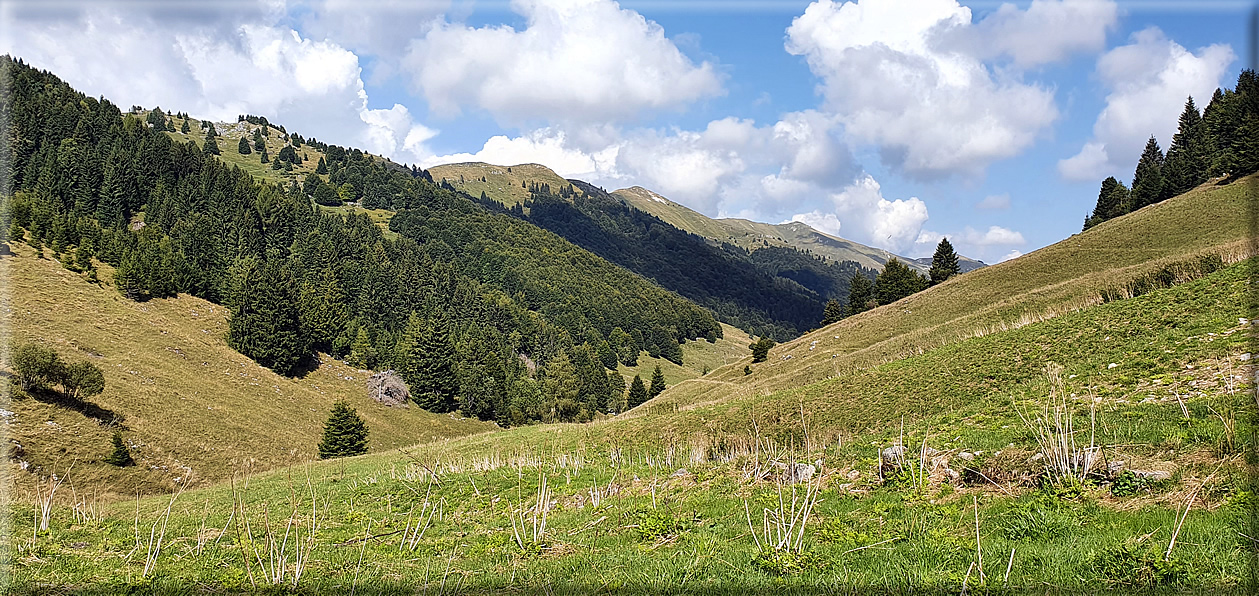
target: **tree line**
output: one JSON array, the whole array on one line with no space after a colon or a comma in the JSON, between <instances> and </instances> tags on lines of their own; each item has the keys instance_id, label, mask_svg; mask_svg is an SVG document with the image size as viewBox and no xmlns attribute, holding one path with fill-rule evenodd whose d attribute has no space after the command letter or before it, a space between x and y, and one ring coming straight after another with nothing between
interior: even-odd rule
<instances>
[{"instance_id":1,"label":"tree line","mask_svg":"<svg viewBox=\"0 0 1259 596\"><path fill-rule=\"evenodd\" d=\"M1112 176L1102 182L1095 208L1085 220L1083 230L1088 229L1102 222L1183 193L1214 177L1238 178L1259 170L1259 79L1253 69L1241 72L1234 90L1217 88L1206 108L1200 113L1193 98L1189 97L1179 118L1177 130L1165 155L1154 135L1150 137L1136 166L1130 187Z\"/></svg>"}]
</instances>

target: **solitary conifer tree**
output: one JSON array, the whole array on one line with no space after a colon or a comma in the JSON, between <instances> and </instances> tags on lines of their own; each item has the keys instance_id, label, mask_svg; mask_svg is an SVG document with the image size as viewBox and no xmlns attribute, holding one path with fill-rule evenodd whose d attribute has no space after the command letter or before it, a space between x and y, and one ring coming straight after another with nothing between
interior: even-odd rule
<instances>
[{"instance_id":1,"label":"solitary conifer tree","mask_svg":"<svg viewBox=\"0 0 1259 596\"><path fill-rule=\"evenodd\" d=\"M338 401L334 405L330 415L325 425L323 437L318 447L319 457L324 459L347 456L359 455L367 452L367 442L369 431L366 425L346 401Z\"/></svg>"},{"instance_id":2,"label":"solitary conifer tree","mask_svg":"<svg viewBox=\"0 0 1259 596\"><path fill-rule=\"evenodd\" d=\"M252 153L252 150L248 141L245 137L241 137L238 144L238 152L243 155L247 155Z\"/></svg>"},{"instance_id":3,"label":"solitary conifer tree","mask_svg":"<svg viewBox=\"0 0 1259 596\"><path fill-rule=\"evenodd\" d=\"M639 375L635 375L631 383L627 400L627 408L633 408L647 401L650 397L647 388Z\"/></svg>"},{"instance_id":4,"label":"solitary conifer tree","mask_svg":"<svg viewBox=\"0 0 1259 596\"><path fill-rule=\"evenodd\" d=\"M666 388L665 380L661 369L659 365L656 365L653 371L649 392L650 397L654 398L664 391Z\"/></svg>"},{"instance_id":5,"label":"solitary conifer tree","mask_svg":"<svg viewBox=\"0 0 1259 596\"><path fill-rule=\"evenodd\" d=\"M929 271L930 285L936 285L959 273L960 269L957 255L947 238L942 238L933 256L932 266Z\"/></svg>"},{"instance_id":6,"label":"solitary conifer tree","mask_svg":"<svg viewBox=\"0 0 1259 596\"><path fill-rule=\"evenodd\" d=\"M217 143L213 134L208 132L205 137L203 145L203 154L208 155L220 155L220 151L217 146Z\"/></svg>"},{"instance_id":7,"label":"solitary conifer tree","mask_svg":"<svg viewBox=\"0 0 1259 596\"><path fill-rule=\"evenodd\" d=\"M114 431L112 438L112 453L104 459L104 462L111 465L122 467L133 465L134 461L119 431Z\"/></svg>"},{"instance_id":8,"label":"solitary conifer tree","mask_svg":"<svg viewBox=\"0 0 1259 596\"><path fill-rule=\"evenodd\" d=\"M187 119L185 119L182 124L180 130L181 133L186 135L190 133L190 127L188 123Z\"/></svg>"}]
</instances>

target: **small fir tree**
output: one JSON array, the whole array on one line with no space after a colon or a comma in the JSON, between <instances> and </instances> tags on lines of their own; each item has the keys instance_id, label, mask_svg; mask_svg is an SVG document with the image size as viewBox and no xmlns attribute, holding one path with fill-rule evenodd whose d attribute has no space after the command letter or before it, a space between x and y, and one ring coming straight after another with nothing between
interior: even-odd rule
<instances>
[{"instance_id":1,"label":"small fir tree","mask_svg":"<svg viewBox=\"0 0 1259 596\"><path fill-rule=\"evenodd\" d=\"M328 172L327 166L323 156L321 156L318 162L316 169L316 174L327 174Z\"/></svg>"},{"instance_id":2,"label":"small fir tree","mask_svg":"<svg viewBox=\"0 0 1259 596\"><path fill-rule=\"evenodd\" d=\"M658 365L654 368L649 389L649 394L651 398L654 398L664 391L666 388L665 380L660 366Z\"/></svg>"},{"instance_id":3,"label":"small fir tree","mask_svg":"<svg viewBox=\"0 0 1259 596\"><path fill-rule=\"evenodd\" d=\"M631 409L646 402L650 397L647 388L639 375L635 375L630 385L627 400L627 408Z\"/></svg>"},{"instance_id":4,"label":"small fir tree","mask_svg":"<svg viewBox=\"0 0 1259 596\"><path fill-rule=\"evenodd\" d=\"M824 316L820 322L820 326L825 326L840 321L844 316L843 307L837 299L831 299L827 301L824 310Z\"/></svg>"},{"instance_id":5,"label":"small fir tree","mask_svg":"<svg viewBox=\"0 0 1259 596\"><path fill-rule=\"evenodd\" d=\"M180 128L180 132L185 135L189 134L191 129L188 123L187 119L185 119L182 124Z\"/></svg>"},{"instance_id":6,"label":"small fir tree","mask_svg":"<svg viewBox=\"0 0 1259 596\"><path fill-rule=\"evenodd\" d=\"M936 285L955 275L961 273L957 255L947 238L942 238L933 256L932 265L929 271L930 285Z\"/></svg>"},{"instance_id":7,"label":"small fir tree","mask_svg":"<svg viewBox=\"0 0 1259 596\"><path fill-rule=\"evenodd\" d=\"M217 142L211 128L211 131L206 134L203 144L203 154L208 155L220 155L220 151L217 146Z\"/></svg>"},{"instance_id":8,"label":"small fir tree","mask_svg":"<svg viewBox=\"0 0 1259 596\"><path fill-rule=\"evenodd\" d=\"M245 137L241 137L238 144L238 153L245 155L251 154L252 150L249 141Z\"/></svg>"},{"instance_id":9,"label":"small fir tree","mask_svg":"<svg viewBox=\"0 0 1259 596\"><path fill-rule=\"evenodd\" d=\"M321 459L359 455L367 452L369 431L366 425L353 408L346 401L337 401L333 406L331 413L325 425L323 437L318 446L318 452Z\"/></svg>"},{"instance_id":10,"label":"small fir tree","mask_svg":"<svg viewBox=\"0 0 1259 596\"><path fill-rule=\"evenodd\" d=\"M120 467L124 467L134 465L134 460L119 431L115 431L112 436L112 449L111 454L104 458L104 462L108 464Z\"/></svg>"}]
</instances>

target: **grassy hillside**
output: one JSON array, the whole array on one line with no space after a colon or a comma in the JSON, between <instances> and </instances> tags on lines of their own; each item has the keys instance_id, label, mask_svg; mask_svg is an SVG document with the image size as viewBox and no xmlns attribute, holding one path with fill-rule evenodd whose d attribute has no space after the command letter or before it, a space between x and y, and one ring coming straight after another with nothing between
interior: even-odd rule
<instances>
[{"instance_id":1,"label":"grassy hillside","mask_svg":"<svg viewBox=\"0 0 1259 596\"><path fill-rule=\"evenodd\" d=\"M1253 253L1247 220L1238 214L1248 213L1257 199L1253 177L1225 186L1206 186L1116 219L1019 258L969 273L897 302L849 318L772 349L767 363L754 366L755 373L744 378L742 362L714 371L712 379L737 383L742 391L755 394L799 386L856 371L972 337L1018 327L1101 303L1111 297L1137 294L1150 286L1199 276L1203 258L1235 262ZM710 398L680 389L667 397L682 403Z\"/></svg>"},{"instance_id":2,"label":"grassy hillside","mask_svg":"<svg viewBox=\"0 0 1259 596\"><path fill-rule=\"evenodd\" d=\"M722 323L723 337L712 343L702 340L689 341L682 345L683 365L678 365L663 358L652 358L645 351L640 353L637 366L630 367L623 364L619 366L618 372L629 381L636 375L640 375L645 383L649 383L655 366L660 366L668 387L685 381L698 378L726 364L744 359L751 354L749 346L752 341L751 337L741 329Z\"/></svg>"},{"instance_id":3,"label":"grassy hillside","mask_svg":"<svg viewBox=\"0 0 1259 596\"><path fill-rule=\"evenodd\" d=\"M370 448L374 451L493 429L493 425L446 415L433 415L417 408L387 408L367 398L366 381L370 374L321 355L322 365L299 379L280 377L226 346L227 309L190 296L135 302L126 299L107 283L112 269L101 264L103 284L95 286L50 258L38 258L30 246L14 243L15 255L2 257L7 287L3 312L13 312L11 334L14 341L46 344L71 361L88 360L104 370L106 391L93 399L94 409L81 412L17 394L7 409L15 413L6 419L9 439L21 445L21 454L12 459L29 470L17 477L24 486L40 474L62 473L73 464L75 480L95 489L133 495L136 490L169 490L175 483L199 485L248 469L269 469L313 458L332 402L343 398L358 410L370 428ZM99 461L109 453L113 415L120 417L124 438L135 447L139 467L119 469Z\"/></svg>"},{"instance_id":4,"label":"grassy hillside","mask_svg":"<svg viewBox=\"0 0 1259 596\"><path fill-rule=\"evenodd\" d=\"M251 476L248 482L113 505L88 498L52 508L47 531L37 531L32 505L15 506L13 587L90 586L98 591L161 590L194 584L237 590L286 583L305 591L504 591L672 593L868 593L959 593L964 584L977 591L1072 593L1108 588L1116 592L1217 593L1239 589L1247 576L1248 546L1235 535L1252 506L1237 444L1229 442L1228 423L1243 437L1249 375L1238 354L1246 345L1246 329L1237 324L1247 290L1248 264L1239 264L1185 284L983 337L751 403L660 411L590 424L529 427ZM1127 485L1100 479L1077 485L1036 485L1036 442L1017 412L1035 414L1049 395L1061 395L1085 421L1094 402L1095 440L1108 462L1123 460L1130 469L1170 471L1168 480ZM878 450L897 442L942 450L944 465L964 474L952 483L937 469L921 483L909 472L880 479ZM807 485L822 489L806 521L791 528L802 546L778 555L758 554L758 542L805 499ZM819 460L823 465L808 485L776 482L775 463ZM1064 365L1058 388L1041 373L1048 361ZM135 529L162 537L166 546L158 550ZM535 496L545 480L547 497Z\"/></svg>"},{"instance_id":5,"label":"grassy hillside","mask_svg":"<svg viewBox=\"0 0 1259 596\"><path fill-rule=\"evenodd\" d=\"M519 164L512 166L501 166L477 162L436 165L428 170L434 181L439 183L444 179L456 189L475 197L480 197L482 192L507 207L522 203L529 198L528 184L546 184L557 194L561 188L568 186L569 182L548 168L537 164Z\"/></svg>"},{"instance_id":6,"label":"grassy hillside","mask_svg":"<svg viewBox=\"0 0 1259 596\"><path fill-rule=\"evenodd\" d=\"M797 222L771 224L735 218L712 219L649 190L636 186L611 193L641 210L648 212L681 229L720 242L730 244L751 250L767 246L778 246L802 249L835 261L854 261L867 268L879 270L891 257L897 257L919 271L926 272L930 267L930 262L899 257L888 251L867 246L821 232L803 223ZM960 256L959 263L964 272L982 267L983 263Z\"/></svg>"}]
</instances>

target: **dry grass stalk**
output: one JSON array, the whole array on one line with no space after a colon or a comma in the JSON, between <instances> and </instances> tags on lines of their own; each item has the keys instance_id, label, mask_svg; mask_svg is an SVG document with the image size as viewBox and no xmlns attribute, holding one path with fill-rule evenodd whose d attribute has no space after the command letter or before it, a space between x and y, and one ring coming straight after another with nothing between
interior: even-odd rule
<instances>
[{"instance_id":1,"label":"dry grass stalk","mask_svg":"<svg viewBox=\"0 0 1259 596\"><path fill-rule=\"evenodd\" d=\"M1095 442L1096 409L1095 400L1090 400L1090 439L1087 447L1077 442L1074 421L1074 412L1062 378L1062 367L1054 363L1049 363L1044 371L1051 388L1042 411L1034 416L1016 407L1017 412L1024 423L1034 434L1052 480L1071 479L1082 482L1096 464L1100 450Z\"/></svg>"},{"instance_id":2,"label":"dry grass stalk","mask_svg":"<svg viewBox=\"0 0 1259 596\"><path fill-rule=\"evenodd\" d=\"M802 495L796 484L792 484L789 502L785 497L783 479L779 479L776 508L762 508L762 525L760 533L753 525L748 502L744 500L746 519L759 552L780 552L785 551L800 554L803 550L803 539L805 528L814 508L819 501L821 482L821 476L817 475L806 484Z\"/></svg>"},{"instance_id":3,"label":"dry grass stalk","mask_svg":"<svg viewBox=\"0 0 1259 596\"><path fill-rule=\"evenodd\" d=\"M535 502L533 507L526 510L523 499L520 507L508 513L512 526L514 539L521 550L528 550L529 545L539 544L544 540L546 531L547 517L550 507L550 493L545 473L540 476L540 484L535 496Z\"/></svg>"}]
</instances>

